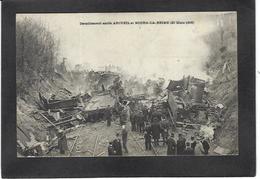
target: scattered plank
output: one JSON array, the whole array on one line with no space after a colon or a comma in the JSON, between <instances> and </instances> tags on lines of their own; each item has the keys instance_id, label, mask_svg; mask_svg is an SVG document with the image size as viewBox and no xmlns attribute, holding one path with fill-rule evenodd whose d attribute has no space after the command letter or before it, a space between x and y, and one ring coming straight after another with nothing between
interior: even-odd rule
<instances>
[{"instance_id":1,"label":"scattered plank","mask_svg":"<svg viewBox=\"0 0 260 179\"><path fill-rule=\"evenodd\" d=\"M176 122L176 124L182 125L186 125L197 126L201 126L201 124L189 123L180 122Z\"/></svg>"},{"instance_id":2,"label":"scattered plank","mask_svg":"<svg viewBox=\"0 0 260 179\"><path fill-rule=\"evenodd\" d=\"M86 153L87 152L91 154L92 156L94 152L90 150L87 149L87 150L80 152L82 153Z\"/></svg>"},{"instance_id":3,"label":"scattered plank","mask_svg":"<svg viewBox=\"0 0 260 179\"><path fill-rule=\"evenodd\" d=\"M96 155L99 156L106 154L105 153L105 151L102 152Z\"/></svg>"},{"instance_id":4,"label":"scattered plank","mask_svg":"<svg viewBox=\"0 0 260 179\"><path fill-rule=\"evenodd\" d=\"M52 125L56 128L57 126L52 122L45 116L41 113L39 112L40 115L45 119Z\"/></svg>"},{"instance_id":5,"label":"scattered plank","mask_svg":"<svg viewBox=\"0 0 260 179\"><path fill-rule=\"evenodd\" d=\"M152 151L154 152L155 156L158 156L158 153L155 149L152 143L151 142Z\"/></svg>"},{"instance_id":6,"label":"scattered plank","mask_svg":"<svg viewBox=\"0 0 260 179\"><path fill-rule=\"evenodd\" d=\"M79 131L79 133L75 139L73 144L69 152L68 156L70 156L72 151L73 151L75 145L80 135L81 129L82 131L83 126L82 126Z\"/></svg>"},{"instance_id":7,"label":"scattered plank","mask_svg":"<svg viewBox=\"0 0 260 179\"><path fill-rule=\"evenodd\" d=\"M94 144L93 155L92 155L94 158L95 154L97 143L99 136L96 136L95 145Z\"/></svg>"},{"instance_id":8,"label":"scattered plank","mask_svg":"<svg viewBox=\"0 0 260 179\"><path fill-rule=\"evenodd\" d=\"M133 133L129 132L134 141L136 142L142 151L144 151L144 149L142 147L132 134Z\"/></svg>"},{"instance_id":9,"label":"scattered plank","mask_svg":"<svg viewBox=\"0 0 260 179\"><path fill-rule=\"evenodd\" d=\"M170 116L171 121L174 127L175 126L176 128L176 125L174 121L173 117L169 108L167 108L168 110L168 112Z\"/></svg>"},{"instance_id":10,"label":"scattered plank","mask_svg":"<svg viewBox=\"0 0 260 179\"><path fill-rule=\"evenodd\" d=\"M17 127L27 138L27 139L31 140L29 136L17 125Z\"/></svg>"},{"instance_id":11,"label":"scattered plank","mask_svg":"<svg viewBox=\"0 0 260 179\"><path fill-rule=\"evenodd\" d=\"M79 134L74 141L74 142L69 152L68 156L70 156L72 151L73 151L75 145L79 137Z\"/></svg>"},{"instance_id":12,"label":"scattered plank","mask_svg":"<svg viewBox=\"0 0 260 179\"><path fill-rule=\"evenodd\" d=\"M79 120L76 118L72 118L74 119L71 119L59 122L55 123L56 126L64 124L75 121L75 120Z\"/></svg>"}]
</instances>

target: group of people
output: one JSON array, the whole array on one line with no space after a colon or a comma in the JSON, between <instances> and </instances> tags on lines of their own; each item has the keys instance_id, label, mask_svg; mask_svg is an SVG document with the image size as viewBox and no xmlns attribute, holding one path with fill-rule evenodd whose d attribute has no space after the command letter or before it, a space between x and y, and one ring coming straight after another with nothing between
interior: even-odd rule
<instances>
[{"instance_id":1,"label":"group of people","mask_svg":"<svg viewBox=\"0 0 260 179\"><path fill-rule=\"evenodd\" d=\"M145 124L148 120L148 111L145 107L143 110L139 109L135 111L131 110L130 120L131 124L131 131L133 131L143 133L145 128Z\"/></svg>"},{"instance_id":2,"label":"group of people","mask_svg":"<svg viewBox=\"0 0 260 179\"><path fill-rule=\"evenodd\" d=\"M182 134L178 134L178 139L176 140L172 132L169 136L170 127L170 123L166 119L166 117L156 112L156 110L149 110L145 108L134 110L129 107L128 103L123 103L123 107L120 116L120 124L122 127L121 135L117 133L116 137L113 141L109 142L108 151L109 156L114 155L123 155L123 148L125 153L128 153L127 143L127 139L128 131L126 128L127 121L130 121L131 125L131 131L142 133L144 136L144 144L146 150L152 150L152 143L156 148L161 141L163 146L167 146L167 155L207 155L210 147L209 145L209 141L201 137L196 140L193 136L187 140ZM120 144L122 140L122 145Z\"/></svg>"},{"instance_id":3,"label":"group of people","mask_svg":"<svg viewBox=\"0 0 260 179\"><path fill-rule=\"evenodd\" d=\"M162 142L163 144L163 146L167 144L167 140L169 136L170 123L164 118L166 117L161 116L158 114L157 114L153 116L152 120L147 121L145 124L144 136L145 142L145 146L146 150L151 150L151 146L152 140L153 139L154 146L159 146L159 143Z\"/></svg>"},{"instance_id":4,"label":"group of people","mask_svg":"<svg viewBox=\"0 0 260 179\"><path fill-rule=\"evenodd\" d=\"M174 133L169 134L169 126L164 118L161 119L163 120L157 120L159 119L155 117L150 125L149 123L148 123L145 128L144 136L145 142L145 149L147 150L151 150L152 148L152 141L155 147L159 146L159 142L163 142L163 146L167 144L167 155L207 155L210 147L209 144L209 140L205 139L202 137L198 137L197 141L193 135L188 141L183 135L184 134L179 134L178 137L177 142L174 137Z\"/></svg>"},{"instance_id":5,"label":"group of people","mask_svg":"<svg viewBox=\"0 0 260 179\"><path fill-rule=\"evenodd\" d=\"M173 132L169 138L168 137L167 144L167 155L207 155L209 151L210 147L207 139L205 139L202 137L200 138L196 141L193 136L191 137L189 141L186 141L186 140L181 133L180 135L179 133L177 143L174 137L174 133Z\"/></svg>"}]
</instances>

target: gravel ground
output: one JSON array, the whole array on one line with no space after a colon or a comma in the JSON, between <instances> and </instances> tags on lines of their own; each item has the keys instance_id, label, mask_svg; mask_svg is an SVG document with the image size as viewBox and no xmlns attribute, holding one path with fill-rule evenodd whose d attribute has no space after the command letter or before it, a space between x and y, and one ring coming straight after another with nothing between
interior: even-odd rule
<instances>
[{"instance_id":1,"label":"gravel ground","mask_svg":"<svg viewBox=\"0 0 260 179\"><path fill-rule=\"evenodd\" d=\"M105 121L94 123L88 123L85 125L80 126L71 132L67 134L68 143L69 151L64 155L59 154L59 151L55 149L50 153L49 152L48 157L104 157L108 156L107 149L108 143L115 138L116 133L121 133L121 127L117 121L113 121L110 127L107 126ZM162 145L160 142L160 146L154 148L154 150L149 151L145 150L144 139L143 134L137 132L133 132L128 129L128 142L127 144L129 152L125 154L123 151L123 156L166 156L167 147ZM193 130L182 130L181 128L177 128L175 132L175 137L177 142L177 134L181 132L185 136L188 141L193 134L197 131ZM128 122L127 126L130 127L130 125ZM73 143L74 146L72 150Z\"/></svg>"}]
</instances>

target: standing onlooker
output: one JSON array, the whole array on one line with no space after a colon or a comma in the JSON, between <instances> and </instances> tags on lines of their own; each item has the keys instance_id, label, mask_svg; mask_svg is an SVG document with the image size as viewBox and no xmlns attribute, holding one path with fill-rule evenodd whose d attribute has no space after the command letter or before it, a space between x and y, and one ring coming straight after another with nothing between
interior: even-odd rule
<instances>
[{"instance_id":1,"label":"standing onlooker","mask_svg":"<svg viewBox=\"0 0 260 179\"><path fill-rule=\"evenodd\" d=\"M122 149L120 137L119 133L116 134L116 140L115 138L112 144L113 147L115 151L115 155L120 155L121 157L122 153Z\"/></svg>"},{"instance_id":2,"label":"standing onlooker","mask_svg":"<svg viewBox=\"0 0 260 179\"><path fill-rule=\"evenodd\" d=\"M144 119L143 121L144 116L142 111L140 110L138 110L137 113L136 117L137 125L137 131L141 133L143 132L144 128Z\"/></svg>"},{"instance_id":3,"label":"standing onlooker","mask_svg":"<svg viewBox=\"0 0 260 179\"><path fill-rule=\"evenodd\" d=\"M136 131L136 124L137 126L136 121L136 115L134 110L135 109L131 110L130 115L131 130L132 131Z\"/></svg>"},{"instance_id":4,"label":"standing onlooker","mask_svg":"<svg viewBox=\"0 0 260 179\"><path fill-rule=\"evenodd\" d=\"M109 104L106 110L105 109L104 117L106 121L107 119L107 125L108 127L111 126L112 117L112 113L110 107L110 105Z\"/></svg>"},{"instance_id":5,"label":"standing onlooker","mask_svg":"<svg viewBox=\"0 0 260 179\"><path fill-rule=\"evenodd\" d=\"M147 150L151 150L151 129L150 131L147 127L144 133L145 145L145 149Z\"/></svg>"},{"instance_id":6,"label":"standing onlooker","mask_svg":"<svg viewBox=\"0 0 260 179\"><path fill-rule=\"evenodd\" d=\"M202 142L203 147L204 151L204 154L207 155L208 155L209 148L210 148L209 144L208 139L204 139Z\"/></svg>"},{"instance_id":7,"label":"standing onlooker","mask_svg":"<svg viewBox=\"0 0 260 179\"><path fill-rule=\"evenodd\" d=\"M172 133L170 137L168 138L167 143L167 147L168 145L167 150L167 155L176 155L176 142L174 138L174 134Z\"/></svg>"},{"instance_id":8,"label":"standing onlooker","mask_svg":"<svg viewBox=\"0 0 260 179\"><path fill-rule=\"evenodd\" d=\"M159 146L160 131L161 129L160 130L160 125L157 118L154 118L153 122L154 121L151 126L152 134L154 141L155 146Z\"/></svg>"},{"instance_id":9,"label":"standing onlooker","mask_svg":"<svg viewBox=\"0 0 260 179\"><path fill-rule=\"evenodd\" d=\"M162 137L163 141L163 145L165 145L167 142L167 140L169 136L168 132L169 126L167 121L166 120L165 116L162 116L161 119L160 124Z\"/></svg>"},{"instance_id":10,"label":"standing onlooker","mask_svg":"<svg viewBox=\"0 0 260 179\"><path fill-rule=\"evenodd\" d=\"M191 147L193 150L194 151L197 143L192 135L191 140Z\"/></svg>"},{"instance_id":11,"label":"standing onlooker","mask_svg":"<svg viewBox=\"0 0 260 179\"><path fill-rule=\"evenodd\" d=\"M168 136L169 138L168 130L165 128L163 128L162 131L163 145L167 144Z\"/></svg>"},{"instance_id":12,"label":"standing onlooker","mask_svg":"<svg viewBox=\"0 0 260 179\"><path fill-rule=\"evenodd\" d=\"M179 134L178 138L179 137L177 141L177 154L179 155L183 155L186 147L186 143L185 145L186 141L186 139L184 138L182 134Z\"/></svg>"},{"instance_id":13,"label":"standing onlooker","mask_svg":"<svg viewBox=\"0 0 260 179\"><path fill-rule=\"evenodd\" d=\"M147 122L148 120L149 113L147 108L145 105L142 110L144 117L144 122Z\"/></svg>"}]
</instances>

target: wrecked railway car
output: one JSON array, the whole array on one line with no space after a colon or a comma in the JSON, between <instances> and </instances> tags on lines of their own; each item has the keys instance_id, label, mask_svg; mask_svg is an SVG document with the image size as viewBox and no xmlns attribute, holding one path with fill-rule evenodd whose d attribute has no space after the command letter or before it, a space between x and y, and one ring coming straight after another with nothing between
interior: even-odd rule
<instances>
[{"instance_id":1,"label":"wrecked railway car","mask_svg":"<svg viewBox=\"0 0 260 179\"><path fill-rule=\"evenodd\" d=\"M42 107L47 110L50 109L65 109L77 107L80 102L80 96L75 96L69 99L64 99L60 100L56 99L51 99L49 100L44 97L41 93L39 93L39 97Z\"/></svg>"},{"instance_id":2,"label":"wrecked railway car","mask_svg":"<svg viewBox=\"0 0 260 179\"><path fill-rule=\"evenodd\" d=\"M109 90L108 92L104 92L96 94L86 103L82 113L84 117L87 121L94 122L105 119L104 118L104 113L108 110L114 110L116 106L116 98L109 93Z\"/></svg>"},{"instance_id":3,"label":"wrecked railway car","mask_svg":"<svg viewBox=\"0 0 260 179\"><path fill-rule=\"evenodd\" d=\"M198 116L198 112L200 111L204 111L204 112L208 110L210 106L206 96L204 91L205 91L206 82L203 80L196 78L188 76L189 77L183 77L183 79L178 81L171 80L167 88L168 92L168 101L173 119L173 120L177 121L183 121L184 119L191 120L193 115L194 116Z\"/></svg>"}]
</instances>

